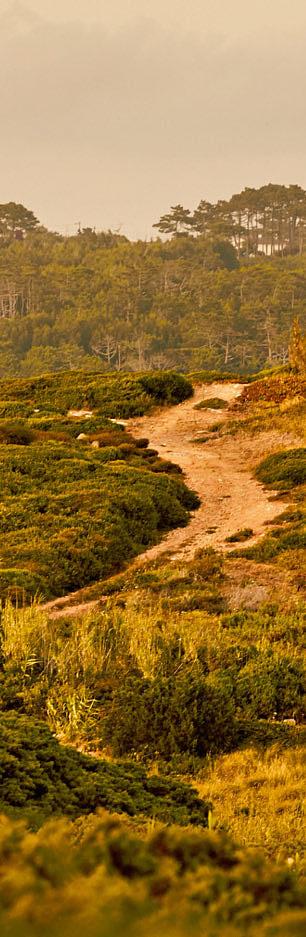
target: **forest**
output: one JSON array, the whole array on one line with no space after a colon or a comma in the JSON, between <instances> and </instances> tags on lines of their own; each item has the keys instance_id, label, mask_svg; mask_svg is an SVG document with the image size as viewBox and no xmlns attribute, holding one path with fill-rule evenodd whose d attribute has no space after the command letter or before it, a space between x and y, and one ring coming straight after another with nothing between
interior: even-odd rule
<instances>
[{"instance_id":1,"label":"forest","mask_svg":"<svg viewBox=\"0 0 306 937\"><path fill-rule=\"evenodd\" d=\"M121 234L82 229L74 236L68 237L47 231L29 209L15 203L0 205L0 376L27 376L61 370L133 371L178 369L185 372L201 369L218 369L246 374L260 369L288 363L288 343L293 320L298 318L303 330L306 317L306 273L305 244L306 192L298 186L277 186L272 184L257 190L247 189L225 202L214 205L202 200L194 213L178 205L154 224L160 235L154 240L131 242Z\"/></svg>"}]
</instances>

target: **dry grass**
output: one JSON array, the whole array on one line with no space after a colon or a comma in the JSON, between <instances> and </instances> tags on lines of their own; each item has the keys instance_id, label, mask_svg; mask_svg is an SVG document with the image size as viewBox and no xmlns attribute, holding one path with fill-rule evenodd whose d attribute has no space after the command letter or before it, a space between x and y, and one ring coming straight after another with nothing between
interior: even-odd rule
<instances>
[{"instance_id":1,"label":"dry grass","mask_svg":"<svg viewBox=\"0 0 306 937\"><path fill-rule=\"evenodd\" d=\"M305 831L303 815L303 792L305 788L305 772L304 768L305 752L301 746L289 749L283 749L277 744L264 751L259 751L253 747L218 757L213 765L204 772L204 777L196 783L201 797L212 801L214 806L213 821L215 826L228 830L237 842L244 846L261 847L276 858L293 859L295 863L300 864L302 858L305 839Z\"/></svg>"},{"instance_id":2,"label":"dry grass","mask_svg":"<svg viewBox=\"0 0 306 937\"><path fill-rule=\"evenodd\" d=\"M306 435L306 405L304 400L300 397L288 398L280 402L274 403L270 401L259 401L248 406L238 418L231 419L224 425L223 433L227 434L234 435L242 431L251 436L259 433L273 431L287 436L289 427L290 437L292 443L296 440L305 441Z\"/></svg>"}]
</instances>

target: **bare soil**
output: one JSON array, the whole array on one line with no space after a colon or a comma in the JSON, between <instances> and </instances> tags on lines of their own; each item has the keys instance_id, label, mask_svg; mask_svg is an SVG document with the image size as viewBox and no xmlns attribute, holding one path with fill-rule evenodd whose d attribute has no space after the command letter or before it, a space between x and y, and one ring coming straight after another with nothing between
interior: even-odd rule
<instances>
[{"instance_id":1,"label":"bare soil","mask_svg":"<svg viewBox=\"0 0 306 937\"><path fill-rule=\"evenodd\" d=\"M214 424L226 422L232 415L230 410L198 410L194 407L200 400L215 397L225 400L230 404L241 395L243 385L234 383L216 384L196 387L194 397L177 406L161 410L157 414L129 420L128 427L135 436L139 435L149 438L150 447L155 448L160 456L180 465L183 470L185 483L198 494L201 500L200 508L193 513L188 527L171 531L161 543L149 549L136 560L140 564L156 558L166 551L170 551L173 559L191 559L199 548L210 546L227 553L238 545L226 543L226 538L243 528L252 528L254 536L248 541L252 545L266 532L265 523L272 520L285 509L284 503L271 500L271 493L264 490L252 475L252 468L265 454L282 445L281 436L270 437L265 434L252 439L241 434L233 436L215 436L211 429ZM196 442L197 438L209 436L206 442Z\"/></svg>"}]
</instances>

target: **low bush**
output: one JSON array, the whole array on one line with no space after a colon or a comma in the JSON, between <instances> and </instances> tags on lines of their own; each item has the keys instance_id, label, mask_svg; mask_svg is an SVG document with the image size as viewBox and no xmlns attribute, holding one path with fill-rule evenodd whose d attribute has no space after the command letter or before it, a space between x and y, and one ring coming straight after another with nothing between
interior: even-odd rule
<instances>
[{"instance_id":1,"label":"low bush","mask_svg":"<svg viewBox=\"0 0 306 937\"><path fill-rule=\"evenodd\" d=\"M303 886L296 873L285 864L268 861L257 849L240 849L226 833L156 827L149 835L132 830L124 819L100 811L98 816L79 820L72 824L56 820L48 823L36 834L29 833L24 824L13 822L4 816L1 820L0 871L0 926L4 937L66 937L81 932L86 937L156 937L194 937L205 932L205 937L286 937L301 937L305 923Z\"/></svg>"},{"instance_id":2,"label":"low bush","mask_svg":"<svg viewBox=\"0 0 306 937\"><path fill-rule=\"evenodd\" d=\"M259 401L265 401L277 403L290 398L298 397L305 398L306 394L306 381L305 376L288 372L276 374L270 374L262 380L256 380L246 386L243 390L240 401L253 403Z\"/></svg>"},{"instance_id":3,"label":"low bush","mask_svg":"<svg viewBox=\"0 0 306 937\"><path fill-rule=\"evenodd\" d=\"M225 542L229 543L242 542L246 541L252 537L254 533L252 528L242 528L235 533L225 538Z\"/></svg>"},{"instance_id":4,"label":"low bush","mask_svg":"<svg viewBox=\"0 0 306 937\"><path fill-rule=\"evenodd\" d=\"M0 421L0 445L6 444L7 445L13 445L28 446L34 440L34 433L28 426L19 422L12 423L14 422Z\"/></svg>"},{"instance_id":5,"label":"low bush","mask_svg":"<svg viewBox=\"0 0 306 937\"><path fill-rule=\"evenodd\" d=\"M226 679L220 682L207 680L192 673L183 673L176 677L158 677L150 682L141 677L128 677L113 695L112 704L103 725L103 742L111 744L114 754L121 756L133 751L152 757L157 754L166 759L170 758L178 752L186 752L202 756L211 753L230 750L234 744L236 736L236 729L231 687ZM174 641L172 653L176 653Z\"/></svg>"},{"instance_id":6,"label":"low bush","mask_svg":"<svg viewBox=\"0 0 306 937\"><path fill-rule=\"evenodd\" d=\"M218 410L226 409L228 406L227 401L221 398L214 397L212 398L208 398L200 401L193 406L195 410L207 409Z\"/></svg>"},{"instance_id":7,"label":"low bush","mask_svg":"<svg viewBox=\"0 0 306 937\"><path fill-rule=\"evenodd\" d=\"M149 372L139 378L140 384L146 393L160 403L172 404L179 403L193 395L193 386L186 376L173 372L159 372L153 373Z\"/></svg>"},{"instance_id":8,"label":"low bush","mask_svg":"<svg viewBox=\"0 0 306 937\"><path fill-rule=\"evenodd\" d=\"M306 448L298 448L284 451L270 455L262 462L258 466L255 473L258 480L271 488L289 490L299 485L303 484L306 480Z\"/></svg>"},{"instance_id":9,"label":"low bush","mask_svg":"<svg viewBox=\"0 0 306 937\"><path fill-rule=\"evenodd\" d=\"M11 586L28 589L31 579L36 583L32 596L38 591L47 597L76 589L115 572L129 559L156 541L164 531L187 524L189 512L199 506L199 500L177 476L177 467L156 460L147 449L138 449L133 443L93 450L75 443L46 442L42 445L34 443L26 448L5 446L1 452L0 477L2 493L0 546L2 561L0 580L3 598ZM121 433L121 439L128 439L127 434Z\"/></svg>"},{"instance_id":10,"label":"low bush","mask_svg":"<svg viewBox=\"0 0 306 937\"><path fill-rule=\"evenodd\" d=\"M284 656L280 657L270 652L258 655L247 663L240 671L235 682L235 694L236 704L251 717L268 719L275 715L279 718L297 717L299 720L303 714L305 699L305 673L302 663Z\"/></svg>"},{"instance_id":11,"label":"low bush","mask_svg":"<svg viewBox=\"0 0 306 937\"><path fill-rule=\"evenodd\" d=\"M0 811L27 816L37 823L50 816L65 814L70 817L75 817L93 812L97 807L105 807L111 811L122 812L132 816L140 814L157 818L166 822L207 825L209 805L200 800L193 788L178 782L159 777L148 777L142 767L135 765L115 764L83 755L74 749L61 746L45 724L36 722L25 716L13 712L0 715Z\"/></svg>"},{"instance_id":12,"label":"low bush","mask_svg":"<svg viewBox=\"0 0 306 937\"><path fill-rule=\"evenodd\" d=\"M66 415L69 409L81 409L94 410L96 416L125 418L142 414L158 404L173 404L178 403L192 395L193 391L191 382L182 375L171 372L150 372L146 374L135 374L117 373L101 374L94 372L74 371L49 374L35 378L0 381L0 397L4 403L13 399L15 406L20 400L20 405L31 407L34 417L34 409Z\"/></svg>"}]
</instances>

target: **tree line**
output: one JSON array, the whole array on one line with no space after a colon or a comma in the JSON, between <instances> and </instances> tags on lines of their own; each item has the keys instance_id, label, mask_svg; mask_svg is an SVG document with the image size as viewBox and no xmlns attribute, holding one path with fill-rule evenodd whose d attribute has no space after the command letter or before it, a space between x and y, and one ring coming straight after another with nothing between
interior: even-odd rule
<instances>
[{"instance_id":1,"label":"tree line","mask_svg":"<svg viewBox=\"0 0 306 937\"><path fill-rule=\"evenodd\" d=\"M202 199L193 213L179 204L171 207L170 212L164 215L154 225L161 233L173 236L190 235L203 235L207 237L228 238L236 247L238 256L253 256L261 252L272 256L277 254L281 256L303 252L306 226L306 191L297 185L279 185L270 183L257 189L248 187L228 200L219 200L214 204Z\"/></svg>"},{"instance_id":2,"label":"tree line","mask_svg":"<svg viewBox=\"0 0 306 937\"><path fill-rule=\"evenodd\" d=\"M257 370L265 365L286 364L288 360L289 337L293 321L298 317L302 327L306 316L306 253L297 251L297 238L301 236L299 216L294 217L291 204L292 254L284 249L251 253L251 239L259 239L259 211L257 230L254 220L249 220L249 249L245 248L247 235L235 231L241 247L234 243L229 231L211 220L203 230L184 229L181 222L175 221L175 230L165 232L171 237L132 242L122 235L85 229L70 238L46 230L27 208L10 203L0 207L0 376L36 374L69 369L133 371L179 369L186 371L206 368L247 372ZM241 194L241 219L245 222Z\"/></svg>"}]
</instances>

